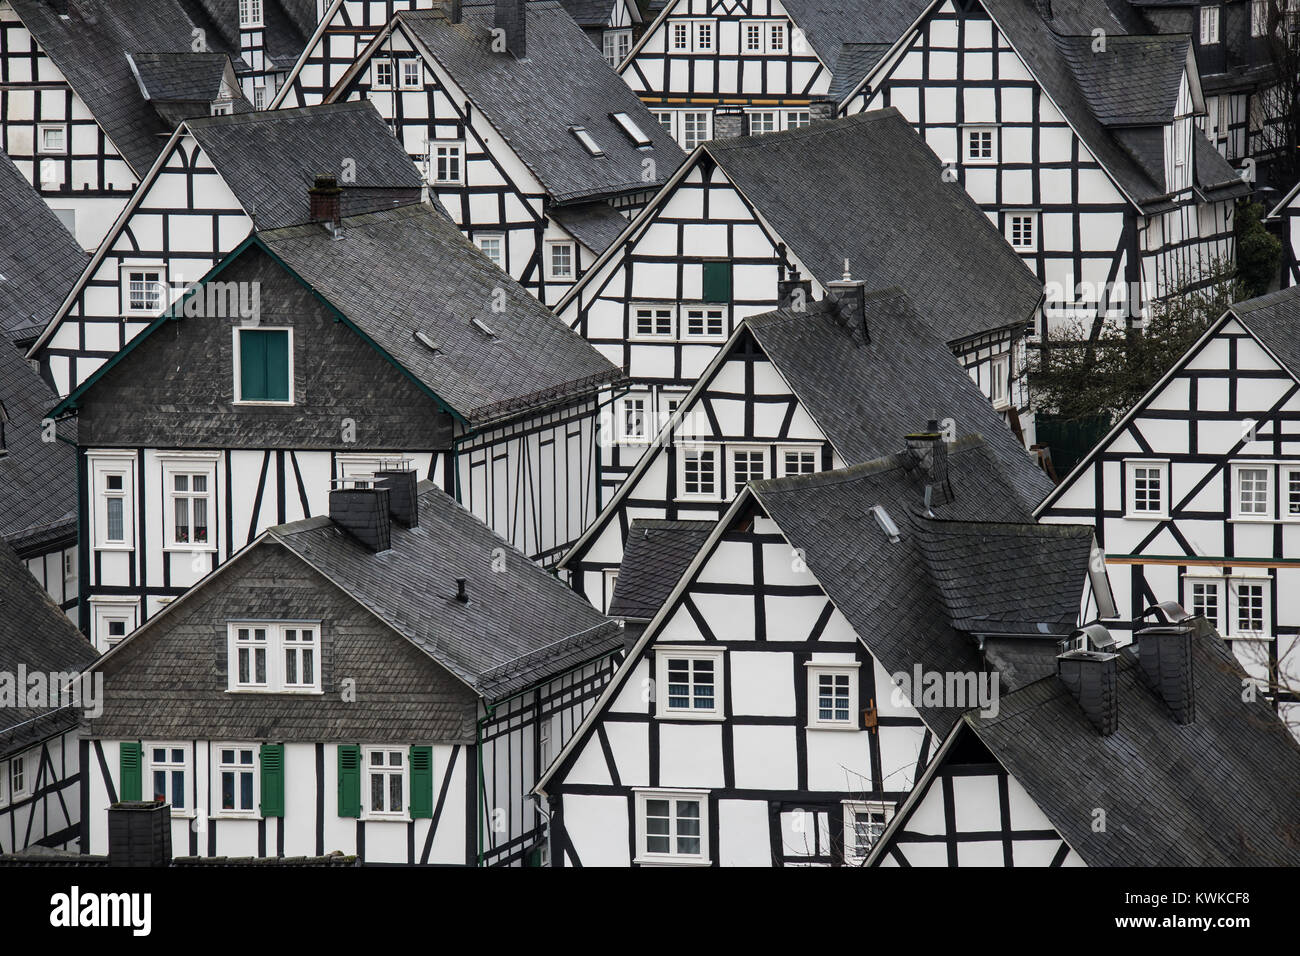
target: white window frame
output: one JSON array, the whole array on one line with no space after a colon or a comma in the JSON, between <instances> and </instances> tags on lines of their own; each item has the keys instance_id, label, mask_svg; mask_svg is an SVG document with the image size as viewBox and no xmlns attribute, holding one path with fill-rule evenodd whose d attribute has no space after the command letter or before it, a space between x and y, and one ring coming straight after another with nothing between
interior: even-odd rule
<instances>
[{"instance_id":1,"label":"white window frame","mask_svg":"<svg viewBox=\"0 0 1300 956\"><path fill-rule=\"evenodd\" d=\"M227 674L227 694L269 694L318 696L323 694L322 668L323 636L322 622L318 620L232 620L227 622L226 666ZM304 630L312 630L312 639L310 643L294 645L297 650L309 649L313 651L313 682L309 685L300 683L291 685L286 682L286 654L288 650L285 635L289 630L298 633ZM257 646L251 641L252 631L266 630L266 683L256 683L253 679L246 683L239 681L239 651L242 645ZM250 657L250 679L255 677L254 658ZM250 631L250 639L241 639L240 630Z\"/></svg>"},{"instance_id":2,"label":"white window frame","mask_svg":"<svg viewBox=\"0 0 1300 956\"><path fill-rule=\"evenodd\" d=\"M58 155L66 155L70 152L69 139L70 130L68 124L62 123L44 123L38 124L37 133L37 155L53 156ZM62 146L58 148L46 148L46 132L59 132L62 137Z\"/></svg>"},{"instance_id":3,"label":"white window frame","mask_svg":"<svg viewBox=\"0 0 1300 956\"><path fill-rule=\"evenodd\" d=\"M1201 576L1185 575L1184 580L1184 602L1186 610L1194 615L1200 612L1195 594L1195 588L1214 589L1214 617L1206 616L1207 621L1221 633L1226 633L1225 623L1224 619L1227 611L1227 596L1225 592L1225 579L1220 576ZM1209 602L1200 602L1202 606Z\"/></svg>"},{"instance_id":4,"label":"white window frame","mask_svg":"<svg viewBox=\"0 0 1300 956\"><path fill-rule=\"evenodd\" d=\"M811 125L811 110L790 110L785 112L785 128L788 130L800 129Z\"/></svg>"},{"instance_id":5,"label":"white window frame","mask_svg":"<svg viewBox=\"0 0 1300 956\"><path fill-rule=\"evenodd\" d=\"M217 505L218 499L216 486L217 472L217 452L210 455L197 455L182 457L168 457L161 459L164 505L163 513L164 551L203 552L217 551L217 532L219 528ZM175 504L178 493L191 501L199 496L207 500L207 513L208 542L179 542L176 537L176 511ZM181 493L175 491L175 477L182 475L191 477L200 476L206 477L207 491L201 494L193 492L191 479L191 489ZM193 508L190 504L190 522L193 527Z\"/></svg>"},{"instance_id":6,"label":"white window frame","mask_svg":"<svg viewBox=\"0 0 1300 956\"><path fill-rule=\"evenodd\" d=\"M716 501L720 499L723 484L722 465L722 446L717 444L694 442L683 442L677 446L678 482L678 500ZM713 491L706 491L686 492L686 461L689 454L708 451L713 453Z\"/></svg>"},{"instance_id":7,"label":"white window frame","mask_svg":"<svg viewBox=\"0 0 1300 956\"><path fill-rule=\"evenodd\" d=\"M680 339L684 342L716 342L725 341L728 336L728 318L729 308L726 304L712 303L689 303L680 306L679 321ZM691 314L694 310L704 313L700 318L703 331L698 333L690 332ZM706 313L717 312L720 324L718 333L708 331L709 324L713 317Z\"/></svg>"},{"instance_id":8,"label":"white window frame","mask_svg":"<svg viewBox=\"0 0 1300 956\"><path fill-rule=\"evenodd\" d=\"M256 744L224 742L212 745L215 755L215 804L213 810L213 816L227 818L255 818L260 816L260 763L259 748ZM227 772L238 774L247 773L252 776L252 801L250 808L226 808L222 806L224 777ZM240 752L251 752L253 762L243 765L239 760ZM227 763L222 755L224 750L233 750L235 754L234 762ZM240 792L238 776L235 781L236 804Z\"/></svg>"},{"instance_id":9,"label":"white window frame","mask_svg":"<svg viewBox=\"0 0 1300 956\"><path fill-rule=\"evenodd\" d=\"M995 125L984 124L976 125L972 124L961 126L961 147L964 165L989 166L996 165L999 160L999 127ZM989 134L989 156L975 155L972 151L972 134Z\"/></svg>"},{"instance_id":10,"label":"white window frame","mask_svg":"<svg viewBox=\"0 0 1300 956\"><path fill-rule=\"evenodd\" d=\"M1125 485L1125 517L1132 519L1168 519L1170 503L1170 468L1168 460L1154 459L1127 459L1123 461ZM1135 490L1136 468L1155 468L1159 471L1160 481L1160 508L1156 510L1140 510L1136 508Z\"/></svg>"},{"instance_id":11,"label":"white window frame","mask_svg":"<svg viewBox=\"0 0 1300 956\"><path fill-rule=\"evenodd\" d=\"M634 302L630 305L629 338L635 341L669 341L677 339L677 308L671 303ZM639 328L639 312L650 312L649 318L653 329L657 329L662 319L666 318L668 326L666 331L641 332Z\"/></svg>"},{"instance_id":12,"label":"white window frame","mask_svg":"<svg viewBox=\"0 0 1300 956\"><path fill-rule=\"evenodd\" d=\"M233 385L234 404L242 406L264 406L281 407L294 406L296 397L295 380L295 363L294 330L292 326L270 326L266 325L248 326L232 326L232 365L234 374ZM256 400L244 400L241 395L242 381L241 370L242 352L240 344L241 331L284 331L288 332L287 351L288 398L284 401Z\"/></svg>"},{"instance_id":13,"label":"white window frame","mask_svg":"<svg viewBox=\"0 0 1300 956\"><path fill-rule=\"evenodd\" d=\"M630 51L632 39L630 28L611 28L605 30L602 36L602 55L611 68L617 69Z\"/></svg>"},{"instance_id":14,"label":"white window frame","mask_svg":"<svg viewBox=\"0 0 1300 956\"><path fill-rule=\"evenodd\" d=\"M89 600L91 610L92 630L95 646L102 649L109 649L131 635L139 623L139 599L110 596L93 596ZM124 634L120 637L109 637L109 625L113 622L122 622L124 626Z\"/></svg>"},{"instance_id":15,"label":"white window frame","mask_svg":"<svg viewBox=\"0 0 1300 956\"><path fill-rule=\"evenodd\" d=\"M394 60L390 57L375 57L372 62L371 89L379 91L389 91L396 88L397 70ZM381 72L385 67L387 71L387 83L381 77Z\"/></svg>"},{"instance_id":16,"label":"white window frame","mask_svg":"<svg viewBox=\"0 0 1300 956\"><path fill-rule=\"evenodd\" d=\"M93 543L96 550L107 551L131 551L135 549L135 531L134 512L136 477L136 456L128 453L114 455L96 454L90 456L89 464L93 488L94 499L92 520L94 525ZM122 540L109 540L108 535L108 499L120 499L122 503ZM111 490L106 486L109 476L122 478L122 488Z\"/></svg>"},{"instance_id":17,"label":"white window frame","mask_svg":"<svg viewBox=\"0 0 1300 956\"><path fill-rule=\"evenodd\" d=\"M709 865L710 860L709 833L709 790L650 789L634 788L636 796L636 863L654 865ZM670 800L673 824L670 839L672 850L668 853L650 852L647 848L647 805L650 800ZM676 831L677 812L676 805L678 801L698 803L699 811L698 826L699 852L691 854L676 852L676 840L679 835Z\"/></svg>"},{"instance_id":18,"label":"white window frame","mask_svg":"<svg viewBox=\"0 0 1300 956\"><path fill-rule=\"evenodd\" d=\"M616 434L619 444L647 444L656 433L654 418L652 395L649 391L632 391L620 397L616 404ZM634 434L627 427L627 413L632 402L641 402L641 434Z\"/></svg>"},{"instance_id":19,"label":"white window frame","mask_svg":"<svg viewBox=\"0 0 1300 956\"><path fill-rule=\"evenodd\" d=\"M711 18L695 18L681 22L688 24L689 34L689 53L716 52L718 39L718 25L716 20ZM677 52L685 52L681 46L674 46L673 50Z\"/></svg>"},{"instance_id":20,"label":"white window frame","mask_svg":"<svg viewBox=\"0 0 1300 956\"><path fill-rule=\"evenodd\" d=\"M504 270L506 263L505 255L506 237L504 233L481 233L474 236L474 244L499 268ZM495 257L484 248L484 241L495 241L498 245L499 255Z\"/></svg>"},{"instance_id":21,"label":"white window frame","mask_svg":"<svg viewBox=\"0 0 1300 956\"><path fill-rule=\"evenodd\" d=\"M822 469L821 464L822 452L821 445L783 445L777 447L777 466L778 477L786 477L799 476L819 473ZM800 466L798 470L790 470L786 458L787 454L792 454L800 456ZM813 471L807 472L802 470L802 458L806 455L811 455L813 459Z\"/></svg>"},{"instance_id":22,"label":"white window frame","mask_svg":"<svg viewBox=\"0 0 1300 956\"><path fill-rule=\"evenodd\" d=\"M244 29L264 27L264 19L263 0L239 0L239 26Z\"/></svg>"},{"instance_id":23,"label":"white window frame","mask_svg":"<svg viewBox=\"0 0 1300 956\"><path fill-rule=\"evenodd\" d=\"M1039 215L1037 211L1009 210L1006 213L1006 239L1017 252L1037 252L1039 247ZM1025 238L1024 223L1027 223L1028 239Z\"/></svg>"},{"instance_id":24,"label":"white window frame","mask_svg":"<svg viewBox=\"0 0 1300 956\"><path fill-rule=\"evenodd\" d=\"M34 789L34 782L31 770L28 751L16 755L9 760L6 766L4 775L11 802L18 802L30 796ZM21 780L21 786L15 787L14 782L15 771L19 773Z\"/></svg>"},{"instance_id":25,"label":"white window frame","mask_svg":"<svg viewBox=\"0 0 1300 956\"><path fill-rule=\"evenodd\" d=\"M655 646L656 690L655 694L656 718L663 719L701 721L720 721L724 719L724 698L725 694L724 661L725 650L721 648L669 645ZM685 708L675 708L670 705L669 684L670 660L686 660L691 662L689 691L687 696L691 699L692 706ZM713 664L713 708L698 708L694 706L694 661L710 660Z\"/></svg>"},{"instance_id":26,"label":"white window frame","mask_svg":"<svg viewBox=\"0 0 1300 956\"><path fill-rule=\"evenodd\" d=\"M166 742L155 741L143 743L142 797L153 800L158 794L153 786L155 773L160 767L165 774L164 799L171 807L171 816L189 818L195 816L195 807L188 805L194 802L194 753L189 743L174 741ZM174 782L173 775L178 766L183 774L182 785L185 806L177 807L174 802L175 797L173 788ZM158 763L153 752L159 749L166 751L166 759ZM174 760L171 753L180 749L184 759L178 764Z\"/></svg>"},{"instance_id":27,"label":"white window frame","mask_svg":"<svg viewBox=\"0 0 1300 956\"><path fill-rule=\"evenodd\" d=\"M428 145L428 181L433 185L465 185L466 179L466 155L465 142L461 140L431 140ZM448 160L454 154L456 158L457 174L456 178L439 178L439 158L438 149L445 149L449 151L447 155Z\"/></svg>"},{"instance_id":28,"label":"white window frame","mask_svg":"<svg viewBox=\"0 0 1300 956\"><path fill-rule=\"evenodd\" d=\"M545 243L545 262L548 279L554 281L576 281L578 270L577 266L578 250L576 242L569 240L550 240ZM569 260L567 272L557 271L555 257L556 252L567 247Z\"/></svg>"},{"instance_id":29,"label":"white window frame","mask_svg":"<svg viewBox=\"0 0 1300 956\"><path fill-rule=\"evenodd\" d=\"M861 665L857 662L839 662L811 661L805 664L808 689L806 730L859 731L859 670ZM820 680L821 676L848 677L848 717L844 720L821 718L819 713L820 695Z\"/></svg>"},{"instance_id":30,"label":"white window frame","mask_svg":"<svg viewBox=\"0 0 1300 956\"><path fill-rule=\"evenodd\" d=\"M627 113L623 112L611 113L611 118L638 148L651 146L653 141Z\"/></svg>"},{"instance_id":31,"label":"white window frame","mask_svg":"<svg viewBox=\"0 0 1300 956\"><path fill-rule=\"evenodd\" d=\"M410 748L400 745L374 745L362 747L362 774L361 801L362 819L376 821L410 821ZM400 771L402 804L401 811L384 810L378 811L371 809L372 775L378 771L385 779L386 806L390 792L389 778L399 775L387 761L377 768L372 768L371 755L379 753L387 757L396 754L400 755L401 765Z\"/></svg>"},{"instance_id":32,"label":"white window frame","mask_svg":"<svg viewBox=\"0 0 1300 956\"><path fill-rule=\"evenodd\" d=\"M609 607L612 602L612 597L616 588L619 575L619 568L607 568L603 570L603 583L604 589L603 612L608 613Z\"/></svg>"},{"instance_id":33,"label":"white window frame","mask_svg":"<svg viewBox=\"0 0 1300 956\"><path fill-rule=\"evenodd\" d=\"M1232 462L1230 466L1232 520L1236 521L1249 522L1267 522L1272 520L1275 512L1274 506L1275 496L1275 468L1271 462ZM1263 510L1247 510L1243 507L1242 488L1242 481L1245 472L1263 472L1265 482Z\"/></svg>"},{"instance_id":34,"label":"white window frame","mask_svg":"<svg viewBox=\"0 0 1300 956\"><path fill-rule=\"evenodd\" d=\"M746 110L750 135L761 135L765 133L776 132L781 129L781 111L773 109ZM757 129L756 118L763 118L761 125L765 128Z\"/></svg>"},{"instance_id":35,"label":"white window frame","mask_svg":"<svg viewBox=\"0 0 1300 956\"><path fill-rule=\"evenodd\" d=\"M423 88L423 68L422 61L417 57L405 57L398 61L398 68L394 74L401 90L419 90ZM410 75L413 69L414 77Z\"/></svg>"},{"instance_id":36,"label":"white window frame","mask_svg":"<svg viewBox=\"0 0 1300 956\"><path fill-rule=\"evenodd\" d=\"M1002 409L1008 407L1010 403L1010 394L1011 356L1009 351L996 354L990 357L990 399L995 409Z\"/></svg>"},{"instance_id":37,"label":"white window frame","mask_svg":"<svg viewBox=\"0 0 1300 956\"><path fill-rule=\"evenodd\" d=\"M1199 9L1200 45L1205 46L1218 45L1220 41L1220 11L1218 5L1203 5Z\"/></svg>"},{"instance_id":38,"label":"white window frame","mask_svg":"<svg viewBox=\"0 0 1300 956\"><path fill-rule=\"evenodd\" d=\"M145 316L156 317L170 306L166 265L159 263L141 263L129 264L123 263L120 268L121 312L122 316ZM132 291L132 273L141 273L146 290L144 302L149 296L147 289L151 285L157 288L157 306L136 307ZM151 274L157 274L157 279L152 282L146 277Z\"/></svg>"},{"instance_id":39,"label":"white window frame","mask_svg":"<svg viewBox=\"0 0 1300 956\"><path fill-rule=\"evenodd\" d=\"M1234 576L1226 578L1227 616L1225 637L1237 640L1271 640L1273 624L1271 612L1273 595L1273 582L1271 578L1260 576ZM1242 592L1245 587L1260 588L1261 594L1260 622L1261 626L1258 632L1239 630Z\"/></svg>"},{"instance_id":40,"label":"white window frame","mask_svg":"<svg viewBox=\"0 0 1300 956\"><path fill-rule=\"evenodd\" d=\"M746 444L727 445L726 452L727 472L725 477L729 486L732 490L731 498L740 494L744 486L737 487L737 479L738 475L737 460L740 454L750 455L759 454L761 461L761 472L758 478L749 478L746 483L753 480L764 480L770 477L769 446Z\"/></svg>"},{"instance_id":41,"label":"white window frame","mask_svg":"<svg viewBox=\"0 0 1300 956\"><path fill-rule=\"evenodd\" d=\"M683 149L689 152L701 143L709 141L712 137L713 121L713 115L711 111L691 110L684 110L677 113L677 121L681 136L680 142ZM698 136L688 137L688 117L702 118L703 127Z\"/></svg>"},{"instance_id":42,"label":"white window frame","mask_svg":"<svg viewBox=\"0 0 1300 956\"><path fill-rule=\"evenodd\" d=\"M771 53L787 53L790 49L790 31L784 21L776 20L766 22L765 36L766 52ZM776 42L779 36L781 41Z\"/></svg>"},{"instance_id":43,"label":"white window frame","mask_svg":"<svg viewBox=\"0 0 1300 956\"><path fill-rule=\"evenodd\" d=\"M1277 489L1278 507L1278 512L1282 521L1300 521L1300 463L1294 464L1284 464L1279 465ZM1295 482L1296 510L1291 512L1291 485Z\"/></svg>"},{"instance_id":44,"label":"white window frame","mask_svg":"<svg viewBox=\"0 0 1300 956\"><path fill-rule=\"evenodd\" d=\"M874 845L865 853L858 851L856 826L858 814L867 813L884 816L881 832L881 837L894 817L897 808L895 804L878 801L863 801L847 800L842 802L844 827L843 840L843 857L846 865L861 865L866 859Z\"/></svg>"}]
</instances>

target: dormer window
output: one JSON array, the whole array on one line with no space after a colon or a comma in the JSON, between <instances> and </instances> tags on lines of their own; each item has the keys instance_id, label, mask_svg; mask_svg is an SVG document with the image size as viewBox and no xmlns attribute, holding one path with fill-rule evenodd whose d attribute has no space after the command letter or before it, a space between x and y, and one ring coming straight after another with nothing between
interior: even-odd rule
<instances>
[{"instance_id":1,"label":"dormer window","mask_svg":"<svg viewBox=\"0 0 1300 956\"><path fill-rule=\"evenodd\" d=\"M1218 44L1220 39L1219 22L1219 8L1215 6L1202 6L1200 10L1200 42L1202 46Z\"/></svg>"},{"instance_id":2,"label":"dormer window","mask_svg":"<svg viewBox=\"0 0 1300 956\"><path fill-rule=\"evenodd\" d=\"M240 28L249 28L262 27L264 23L263 0L240 0L239 5Z\"/></svg>"},{"instance_id":3,"label":"dormer window","mask_svg":"<svg viewBox=\"0 0 1300 956\"><path fill-rule=\"evenodd\" d=\"M211 104L211 115L216 116L233 115L233 103L230 101L217 101Z\"/></svg>"},{"instance_id":4,"label":"dormer window","mask_svg":"<svg viewBox=\"0 0 1300 956\"><path fill-rule=\"evenodd\" d=\"M256 621L231 623L228 628L227 689L231 692L297 693L321 693L320 656L320 625L315 622L274 622Z\"/></svg>"}]
</instances>

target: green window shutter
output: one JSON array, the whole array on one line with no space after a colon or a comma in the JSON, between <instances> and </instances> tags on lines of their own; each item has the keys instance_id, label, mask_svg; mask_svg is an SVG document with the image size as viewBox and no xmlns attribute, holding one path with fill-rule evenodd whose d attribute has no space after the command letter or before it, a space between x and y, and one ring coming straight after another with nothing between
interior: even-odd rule
<instances>
[{"instance_id":1,"label":"green window shutter","mask_svg":"<svg viewBox=\"0 0 1300 956\"><path fill-rule=\"evenodd\" d=\"M703 301L714 303L730 303L732 295L732 270L731 263L727 261L705 261L703 265Z\"/></svg>"},{"instance_id":2,"label":"green window shutter","mask_svg":"<svg viewBox=\"0 0 1300 956\"><path fill-rule=\"evenodd\" d=\"M410 750L410 795L409 799L410 817L415 818L431 818L433 811L433 767L432 746L412 746Z\"/></svg>"},{"instance_id":3,"label":"green window shutter","mask_svg":"<svg viewBox=\"0 0 1300 956\"><path fill-rule=\"evenodd\" d=\"M289 331L283 330L240 329L239 333L240 353L240 399L246 401L289 401Z\"/></svg>"},{"instance_id":4,"label":"green window shutter","mask_svg":"<svg viewBox=\"0 0 1300 956\"><path fill-rule=\"evenodd\" d=\"M338 745L338 817L360 817L361 807L361 748L356 745Z\"/></svg>"},{"instance_id":5,"label":"green window shutter","mask_svg":"<svg viewBox=\"0 0 1300 956\"><path fill-rule=\"evenodd\" d=\"M142 783L142 745L138 742L122 742L119 748L120 767L119 784L119 801L141 801Z\"/></svg>"},{"instance_id":6,"label":"green window shutter","mask_svg":"<svg viewBox=\"0 0 1300 956\"><path fill-rule=\"evenodd\" d=\"M269 331L262 333L267 337L266 352L266 377L268 400L275 401L289 401L289 333L286 329L277 331Z\"/></svg>"},{"instance_id":7,"label":"green window shutter","mask_svg":"<svg viewBox=\"0 0 1300 956\"><path fill-rule=\"evenodd\" d=\"M260 813L263 818L284 817L284 748L282 744L265 744L261 746L259 754L261 781Z\"/></svg>"}]
</instances>

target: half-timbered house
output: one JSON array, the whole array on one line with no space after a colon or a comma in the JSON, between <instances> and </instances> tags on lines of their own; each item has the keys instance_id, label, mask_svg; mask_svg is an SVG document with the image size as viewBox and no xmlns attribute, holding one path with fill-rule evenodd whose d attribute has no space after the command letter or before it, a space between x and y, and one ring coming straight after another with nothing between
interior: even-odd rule
<instances>
[{"instance_id":1,"label":"half-timbered house","mask_svg":"<svg viewBox=\"0 0 1300 956\"><path fill-rule=\"evenodd\" d=\"M338 850L365 863L516 865L543 856L543 817L528 791L592 705L621 656L621 630L441 492L407 470L381 474L372 488L343 484L330 493L329 514L272 528L101 660L105 702L102 714L88 721L81 749L82 853L104 853L108 845L108 807L120 801L160 800L170 805L173 848L191 856L275 857L320 856Z\"/></svg>"},{"instance_id":2,"label":"half-timbered house","mask_svg":"<svg viewBox=\"0 0 1300 956\"><path fill-rule=\"evenodd\" d=\"M68 396L52 415L77 414L81 511L82 626L102 648L128 633L271 526L323 513L331 481L370 475L394 458L412 460L421 476L442 486L503 537L537 560L554 562L595 515L599 396L621 373L472 246L437 207L424 204L340 218L336 188L314 189L320 222L258 232Z\"/></svg>"},{"instance_id":3,"label":"half-timbered house","mask_svg":"<svg viewBox=\"0 0 1300 956\"><path fill-rule=\"evenodd\" d=\"M80 718L74 703L93 707L100 702L93 693L73 696L70 689L80 672L97 658L93 648L38 584L12 549L0 540L0 594L4 599L0 617L0 854L13 853L37 846L75 849L82 815L79 794L81 767L78 757L78 726Z\"/></svg>"},{"instance_id":4,"label":"half-timbered house","mask_svg":"<svg viewBox=\"0 0 1300 956\"><path fill-rule=\"evenodd\" d=\"M1209 620L1232 646L1251 676L1276 693L1282 715L1294 724L1300 680L1300 382L1300 288L1292 288L1231 306L1050 494L1037 510L1040 522L1093 523L1108 564L1123 619L1109 624L1121 643L1130 640L1132 624L1147 606L1170 600Z\"/></svg>"},{"instance_id":5,"label":"half-timbered house","mask_svg":"<svg viewBox=\"0 0 1300 956\"><path fill-rule=\"evenodd\" d=\"M996 711L999 688L987 681L999 669L1008 688L1036 678L1080 622L1109 607L1104 574L1089 568L1095 545L1090 527L1054 528L1034 524L993 449L976 435L947 445L937 431L907 436L905 451L839 471L750 483L715 525L585 720L538 785L549 801L553 866L718 866L843 865L861 861L965 708L940 695L921 693L922 684L984 686L979 704ZM642 564L652 580L619 582L619 592L659 593L656 566L671 570L671 562Z\"/></svg>"},{"instance_id":6,"label":"half-timbered house","mask_svg":"<svg viewBox=\"0 0 1300 956\"><path fill-rule=\"evenodd\" d=\"M634 414L643 425L607 444L602 473L609 487L621 481L640 456L647 436L655 433L745 317L770 311L782 301L781 282L807 279L804 300L821 295L848 270L871 289L902 287L999 410L1017 418L1028 402L1020 380L1023 333L1034 326L1042 286L957 183L945 182L940 162L896 111L884 110L763 137L739 136L702 145L555 308L560 317L630 375L633 390L611 408L618 422ZM1018 421L1027 444L1033 444L1032 419ZM899 241L899 223L906 223L906 241Z\"/></svg>"},{"instance_id":7,"label":"half-timbered house","mask_svg":"<svg viewBox=\"0 0 1300 956\"><path fill-rule=\"evenodd\" d=\"M421 200L423 185L375 111L364 103L306 109L204 117L182 121L74 285L62 288L56 314L28 352L61 396L69 393L138 334L190 286L247 238L252 228L273 229L310 221L308 190L319 173L332 173L340 183L343 212L363 212Z\"/></svg>"},{"instance_id":8,"label":"half-timbered house","mask_svg":"<svg viewBox=\"0 0 1300 956\"><path fill-rule=\"evenodd\" d=\"M866 861L871 866L1027 867L1040 866L1295 866L1300 860L1296 842L1288 837L1300 808L1293 781L1300 772L1300 749L1262 700L1242 698L1243 671L1218 635L1202 620L1177 626L1151 626L1137 633L1137 647L1102 653L1071 651L1058 657L1058 672L1004 695L996 715L969 711L956 723Z\"/></svg>"},{"instance_id":9,"label":"half-timbered house","mask_svg":"<svg viewBox=\"0 0 1300 956\"><path fill-rule=\"evenodd\" d=\"M1048 287L1042 332L1072 323L1138 323L1153 300L1211 280L1217 265L1235 263L1234 202L1252 191L1194 124L1205 108L1192 42L1187 36L1133 36L1101 0L1058 6L1029 0L931 1L920 18L847 96L841 108L848 113L893 106L912 122L947 166Z\"/></svg>"},{"instance_id":10,"label":"half-timbered house","mask_svg":"<svg viewBox=\"0 0 1300 956\"><path fill-rule=\"evenodd\" d=\"M922 6L922 0L820 2L816 0L670 0L623 61L619 72L685 150L722 135L714 129L717 111L739 110L747 130L755 134L798 128L811 122L819 99L835 99L865 74L869 66L907 29Z\"/></svg>"},{"instance_id":11,"label":"half-timbered house","mask_svg":"<svg viewBox=\"0 0 1300 956\"><path fill-rule=\"evenodd\" d=\"M625 215L643 206L685 159L680 149L588 41L560 3L500 0L494 5L402 13L370 43L325 100L369 99L384 116L448 213L488 256L547 304L556 304L626 225Z\"/></svg>"},{"instance_id":12,"label":"half-timbered house","mask_svg":"<svg viewBox=\"0 0 1300 956\"><path fill-rule=\"evenodd\" d=\"M567 12L601 51L605 60L613 68L617 68L630 52L633 42L643 31L646 24L639 0L560 0Z\"/></svg>"},{"instance_id":13,"label":"half-timbered house","mask_svg":"<svg viewBox=\"0 0 1300 956\"><path fill-rule=\"evenodd\" d=\"M641 457L561 563L572 584L600 608L609 607L632 522L638 519L716 520L749 481L815 473L867 462L887 452L912 422L944 418L949 435L982 433L1005 466L1026 507L1034 507L1052 486L906 296L896 289L867 294L860 283L832 283L832 296L798 309L787 308L743 320L660 430L646 431L643 410L624 397L617 427L640 438Z\"/></svg>"},{"instance_id":14,"label":"half-timbered house","mask_svg":"<svg viewBox=\"0 0 1300 956\"><path fill-rule=\"evenodd\" d=\"M1270 213L1269 220L1277 226L1282 238L1281 286L1286 287L1300 285L1300 182L1282 199Z\"/></svg>"}]
</instances>

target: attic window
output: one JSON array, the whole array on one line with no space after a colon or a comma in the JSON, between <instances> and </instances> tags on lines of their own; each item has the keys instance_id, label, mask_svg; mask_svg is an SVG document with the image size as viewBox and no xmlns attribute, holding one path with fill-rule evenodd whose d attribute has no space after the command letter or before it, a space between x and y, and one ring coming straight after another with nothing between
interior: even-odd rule
<instances>
[{"instance_id":1,"label":"attic window","mask_svg":"<svg viewBox=\"0 0 1300 956\"><path fill-rule=\"evenodd\" d=\"M486 335L493 338L496 338L496 333L477 317L472 319L473 325Z\"/></svg>"},{"instance_id":2,"label":"attic window","mask_svg":"<svg viewBox=\"0 0 1300 956\"><path fill-rule=\"evenodd\" d=\"M884 507L878 504L872 506L870 510L880 528L887 536L891 543L898 543L901 538L901 533L897 525Z\"/></svg>"},{"instance_id":3,"label":"attic window","mask_svg":"<svg viewBox=\"0 0 1300 956\"><path fill-rule=\"evenodd\" d=\"M636 124L628 114L620 112L612 114L612 118L629 138L639 147L651 146L651 140Z\"/></svg>"},{"instance_id":4,"label":"attic window","mask_svg":"<svg viewBox=\"0 0 1300 956\"><path fill-rule=\"evenodd\" d=\"M414 330L412 334L415 340L427 348L436 353L441 352L441 348L438 342L422 331Z\"/></svg>"},{"instance_id":5,"label":"attic window","mask_svg":"<svg viewBox=\"0 0 1300 956\"><path fill-rule=\"evenodd\" d=\"M588 151L591 155L599 157L604 155L603 151L594 140L584 127L575 127L570 127L570 131Z\"/></svg>"},{"instance_id":6,"label":"attic window","mask_svg":"<svg viewBox=\"0 0 1300 956\"><path fill-rule=\"evenodd\" d=\"M241 28L261 27L264 23L262 0L239 0L239 19Z\"/></svg>"}]
</instances>

